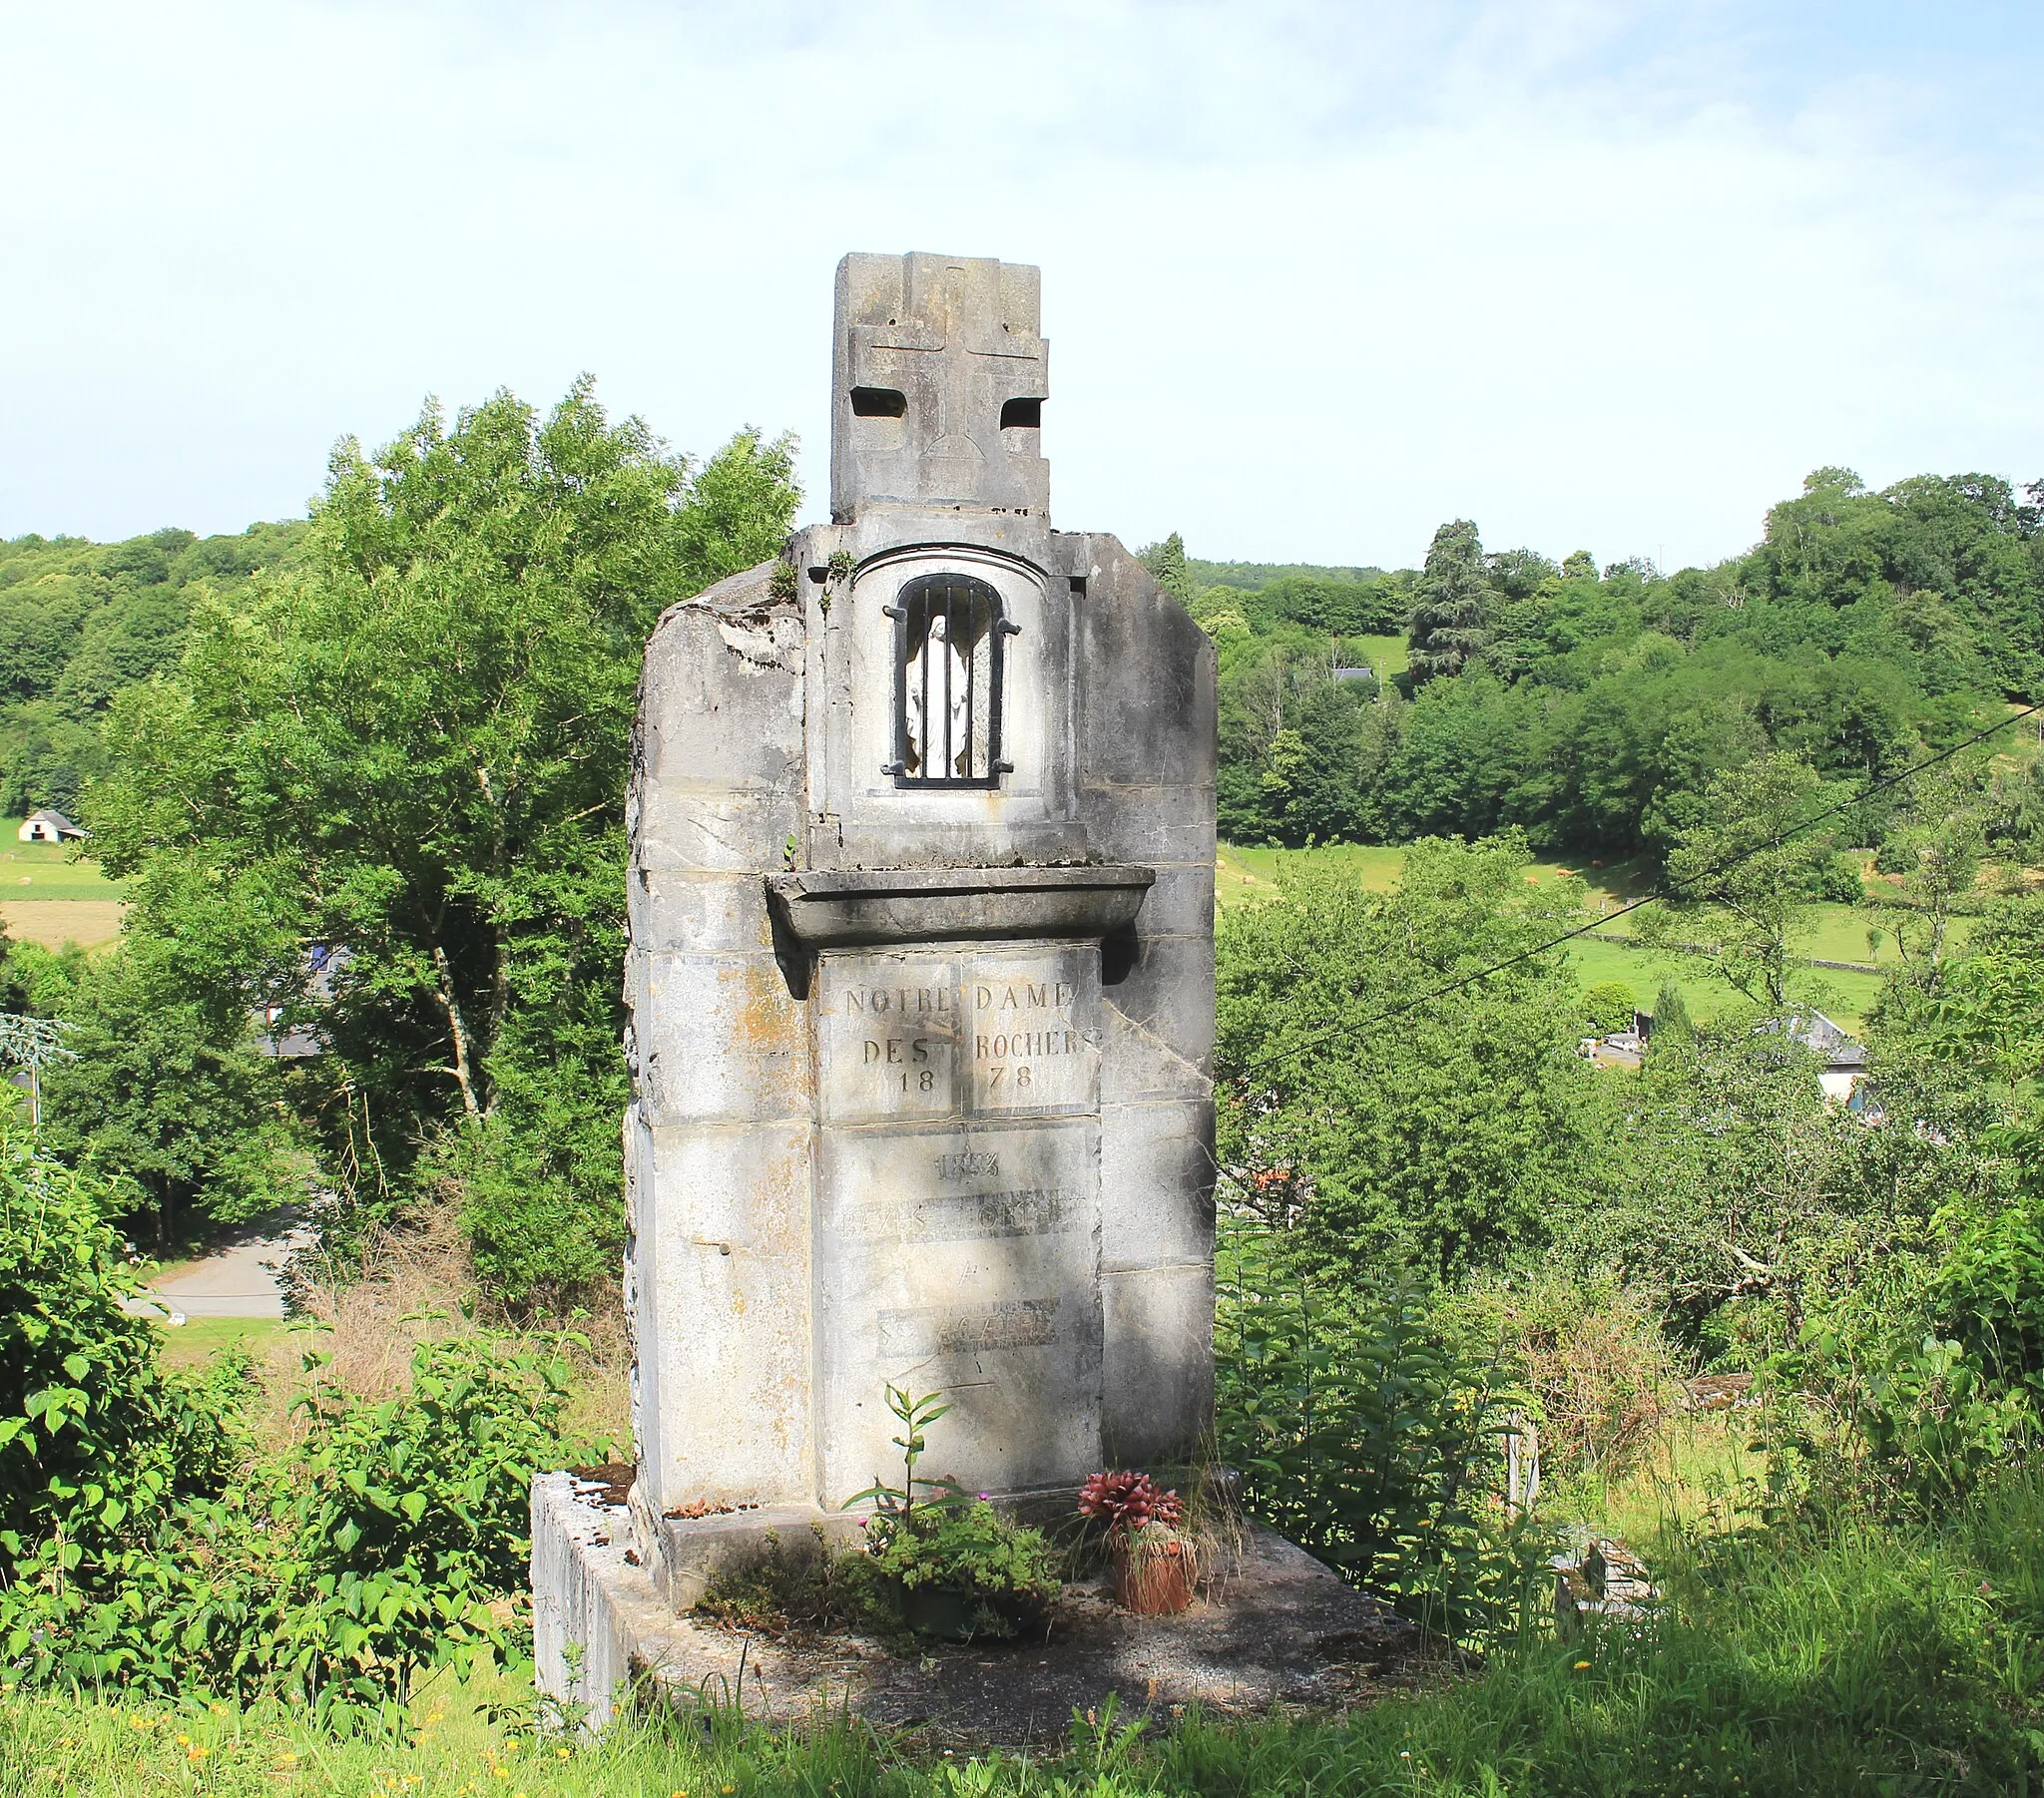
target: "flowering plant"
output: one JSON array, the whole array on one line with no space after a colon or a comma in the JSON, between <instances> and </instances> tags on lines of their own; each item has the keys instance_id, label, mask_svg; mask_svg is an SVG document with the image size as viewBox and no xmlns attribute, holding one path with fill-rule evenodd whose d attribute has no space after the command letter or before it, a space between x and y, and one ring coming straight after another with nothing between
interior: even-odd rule
<instances>
[{"instance_id":1,"label":"flowering plant","mask_svg":"<svg viewBox=\"0 0 2044 1798\"><path fill-rule=\"evenodd\" d=\"M1125 1541L1153 1525L1171 1529L1181 1524L1184 1506L1177 1492L1161 1490L1148 1473L1109 1470L1090 1477L1080 1492L1077 1509L1085 1517L1106 1522L1110 1541Z\"/></svg>"}]
</instances>

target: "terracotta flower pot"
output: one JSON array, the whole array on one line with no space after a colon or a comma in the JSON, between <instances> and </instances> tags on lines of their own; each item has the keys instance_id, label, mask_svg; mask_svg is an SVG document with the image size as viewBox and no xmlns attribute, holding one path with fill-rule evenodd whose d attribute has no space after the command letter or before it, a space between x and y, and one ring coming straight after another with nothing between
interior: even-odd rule
<instances>
[{"instance_id":1,"label":"terracotta flower pot","mask_svg":"<svg viewBox=\"0 0 2044 1798\"><path fill-rule=\"evenodd\" d=\"M1191 1542L1176 1536L1147 1537L1139 1535L1114 1544L1112 1567L1117 1599L1124 1608L1141 1615L1165 1615L1183 1611L1193 1603L1198 1573L1196 1552Z\"/></svg>"}]
</instances>

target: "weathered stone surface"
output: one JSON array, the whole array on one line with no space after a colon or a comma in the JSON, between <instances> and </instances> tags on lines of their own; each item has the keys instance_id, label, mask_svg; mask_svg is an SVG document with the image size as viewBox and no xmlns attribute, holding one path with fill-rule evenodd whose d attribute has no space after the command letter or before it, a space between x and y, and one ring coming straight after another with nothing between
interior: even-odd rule
<instances>
[{"instance_id":1,"label":"weathered stone surface","mask_svg":"<svg viewBox=\"0 0 2044 1798\"><path fill-rule=\"evenodd\" d=\"M838 521L897 505L1043 512L1048 507L1048 467L1040 455L1040 404L1047 396L1048 345L1040 335L1039 270L989 259L912 253L905 255L854 254L845 256L837 272L831 510Z\"/></svg>"},{"instance_id":2,"label":"weathered stone surface","mask_svg":"<svg viewBox=\"0 0 2044 1798\"><path fill-rule=\"evenodd\" d=\"M651 1126L642 1120L635 1130L631 1169L634 1205L634 1328L638 1402L635 1418L641 1480L655 1512L693 1502L812 1503L810 1127L806 1121L730 1126Z\"/></svg>"},{"instance_id":3,"label":"weathered stone surface","mask_svg":"<svg viewBox=\"0 0 2044 1798\"><path fill-rule=\"evenodd\" d=\"M1148 867L1088 865L1076 867L857 870L778 875L768 880L769 901L778 920L804 945L815 947L905 942L1082 937L1097 941L1133 924L1156 877Z\"/></svg>"}]
</instances>

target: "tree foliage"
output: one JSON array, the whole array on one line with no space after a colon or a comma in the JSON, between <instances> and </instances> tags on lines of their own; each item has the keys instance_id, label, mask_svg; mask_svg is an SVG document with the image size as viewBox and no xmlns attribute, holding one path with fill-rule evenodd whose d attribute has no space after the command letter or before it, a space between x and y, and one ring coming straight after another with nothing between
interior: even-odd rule
<instances>
[{"instance_id":1,"label":"tree foliage","mask_svg":"<svg viewBox=\"0 0 2044 1798\"><path fill-rule=\"evenodd\" d=\"M1764 540L1745 557L1666 575L1637 560L1598 569L1582 551L1557 566L1529 549L1486 553L1469 520L1442 526L1421 571L1289 571L1186 562L1202 585L1190 603L1221 649L1221 816L1224 833L1238 841L1408 840L1434 833L1478 837L1516 826L1541 850L1608 858L1665 855L1713 778L1772 750L1799 755L1827 779L1867 783L2001 715L2005 696L2044 694L2044 544L2037 507L1991 476L1919 477L1870 494L1847 471L1821 470L1768 517ZM1990 847L2044 840L2044 788L2034 776L1998 775ZM1339 671L1367 663L1389 674L1374 686L1341 678ZM1410 634L1410 672L1374 638ZM1877 843L1889 813L1878 805L1857 821Z\"/></svg>"},{"instance_id":2,"label":"tree foliage","mask_svg":"<svg viewBox=\"0 0 2044 1798\"><path fill-rule=\"evenodd\" d=\"M624 1096L618 968L623 953L624 793L641 647L663 608L778 547L794 507L788 445L745 432L701 469L663 448L638 420L610 421L584 380L545 418L506 392L448 422L436 407L374 457L342 443L297 558L234 603L199 599L180 666L116 699L119 762L93 792L88 813L107 869L131 881L133 955L176 955L184 991L233 1018L260 1005L325 1036L314 1115L331 1168L369 1202L387 1202L430 1176L460 1185L483 1264L508 1296L525 1303L599 1276L622 1227L616 1121Z\"/></svg>"},{"instance_id":3,"label":"tree foliage","mask_svg":"<svg viewBox=\"0 0 2044 1798\"><path fill-rule=\"evenodd\" d=\"M1430 993L1523 951L1554 929L1557 906L1523 881L1526 848L1516 840L1469 847L1436 840L1415 845L1395 893L1366 894L1335 870L1309 866L1283 874L1278 901L1229 911L1220 923L1219 1032L1222 1157L1232 1189L1261 1214L1286 1226L1286 1252L1304 1267L1373 1276L1404 1266L1439 1281L1495 1260L1511 1246L1540 1243L1595 1177L1598 1109L1592 1074L1574 1051L1579 1028L1566 965L1532 959L1438 999Z\"/></svg>"},{"instance_id":4,"label":"tree foliage","mask_svg":"<svg viewBox=\"0 0 2044 1798\"><path fill-rule=\"evenodd\" d=\"M1415 685L1434 678L1458 674L1478 659L1489 645L1489 614L1493 597L1475 524L1459 520L1441 526L1435 533L1414 590L1410 634L1410 671Z\"/></svg>"},{"instance_id":5,"label":"tree foliage","mask_svg":"<svg viewBox=\"0 0 2044 1798\"><path fill-rule=\"evenodd\" d=\"M115 693L177 663L193 606L205 596L232 601L260 569L284 563L305 535L302 521L253 526L242 535L199 539L190 532L171 528L107 546L65 537L48 540L32 535L0 543L0 813L20 814L44 806L74 812L85 784L109 765L101 727Z\"/></svg>"}]
</instances>

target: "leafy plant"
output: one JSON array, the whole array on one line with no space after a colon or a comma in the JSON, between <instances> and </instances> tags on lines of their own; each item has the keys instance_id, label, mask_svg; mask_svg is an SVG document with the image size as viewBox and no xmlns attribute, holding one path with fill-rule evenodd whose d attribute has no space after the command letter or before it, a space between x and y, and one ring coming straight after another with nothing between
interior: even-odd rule
<instances>
[{"instance_id":1,"label":"leafy plant","mask_svg":"<svg viewBox=\"0 0 2044 1798\"><path fill-rule=\"evenodd\" d=\"M133 1520L84 1560L61 1526L25 1548L0 1598L0 1653L24 1683L80 1688L116 1681L132 1692L172 1698L197 1690L247 1698L269 1693L309 1706L327 1725L403 1727L403 1703L427 1670L445 1667L462 1676L520 1653L520 1634L500 1606L526 1583L530 1479L539 1467L568 1458L559 1431L567 1368L558 1354L481 1333L426 1343L415 1351L409 1392L375 1405L328 1391L314 1398L303 1455L256 1458L215 1493L188 1497Z\"/></svg>"},{"instance_id":2,"label":"leafy plant","mask_svg":"<svg viewBox=\"0 0 2044 1798\"><path fill-rule=\"evenodd\" d=\"M1011 1635L1057 1597L1056 1556L1041 1532L1002 1516L983 1493L975 1500L950 1479L928 1480L915 1471L926 1449L925 1430L951 1410L938 1392L916 1397L889 1384L884 1391L889 1410L903 1426L903 1434L892 1439L903 1452L902 1485L896 1488L879 1481L846 1501L846 1507L871 1500L877 1508L866 1524L865 1573L879 1583L883 1603L891 1592L897 1612L914 1625L915 1605L901 1603L902 1594L941 1590L957 1595L967 1611L963 1633L999 1637ZM917 1500L918 1488L930 1495Z\"/></svg>"},{"instance_id":3,"label":"leafy plant","mask_svg":"<svg viewBox=\"0 0 2044 1798\"><path fill-rule=\"evenodd\" d=\"M219 1491L241 1450L231 1416L238 1380L233 1369L209 1386L159 1367L153 1327L123 1307L143 1286L107 1216L125 1205L121 1185L88 1167L67 1167L40 1153L11 1099L0 1121L0 1584L12 1576L9 1566L43 1542L66 1571L103 1552L183 1498Z\"/></svg>"},{"instance_id":4,"label":"leafy plant","mask_svg":"<svg viewBox=\"0 0 2044 1798\"><path fill-rule=\"evenodd\" d=\"M927 1446L924 1430L950 1412L951 1406L940 1402L941 1393L930 1393L918 1398L890 1384L885 1385L886 1407L902 1426L905 1434L890 1439L903 1451L903 1478L901 1487L888 1486L876 1474L874 1483L845 1501L843 1509L872 1501L882 1516L908 1517L916 1510L916 1489L926 1488L931 1496L922 1503L942 1509L965 1502L965 1496L955 1481L946 1476L932 1481L915 1473Z\"/></svg>"},{"instance_id":5,"label":"leafy plant","mask_svg":"<svg viewBox=\"0 0 2044 1798\"><path fill-rule=\"evenodd\" d=\"M902 1513L876 1515L866 1527L869 1573L908 1595L922 1592L955 1594L969 1612L961 1633L977 1637L1007 1638L1040 1616L1059 1594L1058 1556L1041 1532L1006 1518L984 1496L952 1505L920 1508L912 1517ZM919 1613L912 1601L897 1607L913 1627Z\"/></svg>"},{"instance_id":6,"label":"leafy plant","mask_svg":"<svg viewBox=\"0 0 2044 1798\"><path fill-rule=\"evenodd\" d=\"M1217 1335L1218 1423L1222 1456L1243 1471L1246 1509L1360 1583L1393 1596L1400 1609L1455 1642L1478 1647L1513 1631L1535 1614L1546 1587L1545 1545L1531 1525L1507 1518L1498 1496L1502 1444L1515 1416L1536 1408L1536 1396L1509 1381L1500 1367L1462 1354L1441 1339L1415 1286L1401 1279L1373 1289L1285 1276L1275 1269L1265 1233L1237 1225L1229 1231Z\"/></svg>"}]
</instances>

